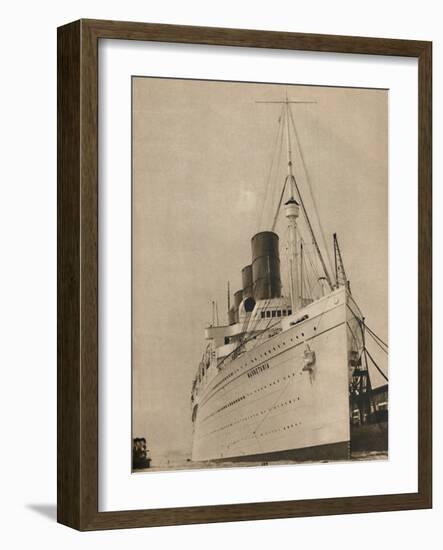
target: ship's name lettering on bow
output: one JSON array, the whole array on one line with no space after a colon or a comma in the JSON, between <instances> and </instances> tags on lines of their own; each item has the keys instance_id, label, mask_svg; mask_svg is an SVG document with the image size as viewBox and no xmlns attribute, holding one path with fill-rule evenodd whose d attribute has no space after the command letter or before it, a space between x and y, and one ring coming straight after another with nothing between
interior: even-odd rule
<instances>
[{"instance_id":1,"label":"ship's name lettering on bow","mask_svg":"<svg viewBox=\"0 0 443 550\"><path fill-rule=\"evenodd\" d=\"M248 377L250 378L270 368L268 363L264 363L264 364L258 366L253 369L249 372L247 374Z\"/></svg>"}]
</instances>

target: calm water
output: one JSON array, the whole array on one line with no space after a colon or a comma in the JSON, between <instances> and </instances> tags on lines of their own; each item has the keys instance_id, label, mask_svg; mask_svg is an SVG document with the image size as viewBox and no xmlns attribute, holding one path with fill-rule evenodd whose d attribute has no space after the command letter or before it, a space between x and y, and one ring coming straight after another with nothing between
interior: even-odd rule
<instances>
[{"instance_id":1,"label":"calm water","mask_svg":"<svg viewBox=\"0 0 443 550\"><path fill-rule=\"evenodd\" d=\"M305 461L301 462L284 460L280 461L265 462L259 461L242 462L242 463L227 461L220 462L210 461L194 462L185 460L181 462L176 462L168 464L155 464L153 461L151 468L138 470L133 473L170 471L179 470L209 469L213 468L240 467L276 466L278 465L299 464L327 463L331 461L324 460L322 461ZM388 452L377 452L369 452L353 453L349 462L373 460L388 460Z\"/></svg>"}]
</instances>

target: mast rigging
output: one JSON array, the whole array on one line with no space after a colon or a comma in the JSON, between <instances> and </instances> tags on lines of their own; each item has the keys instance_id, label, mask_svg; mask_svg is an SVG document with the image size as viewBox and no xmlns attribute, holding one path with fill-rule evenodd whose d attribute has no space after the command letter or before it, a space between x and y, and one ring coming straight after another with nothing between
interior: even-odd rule
<instances>
[{"instance_id":1,"label":"mast rigging","mask_svg":"<svg viewBox=\"0 0 443 550\"><path fill-rule=\"evenodd\" d=\"M290 120L294 123L290 109L290 104L315 104L317 101L293 100L289 100L287 94L284 101L256 101L256 103L265 104L278 104L283 105L283 118L286 126L287 148L287 158L288 172L282 190L276 212L273 221L271 230L274 232L286 188L289 180L289 187L288 191L289 197L289 201L294 201L301 206L305 220L324 273L328 285L331 291L333 287L331 278L322 254L309 217L295 177L293 172L292 149L290 134ZM294 245L297 243L292 234L291 240L294 241L290 244ZM295 250L295 256L297 256L297 250ZM294 274L290 278L295 279ZM296 194L298 201L294 198Z\"/></svg>"}]
</instances>

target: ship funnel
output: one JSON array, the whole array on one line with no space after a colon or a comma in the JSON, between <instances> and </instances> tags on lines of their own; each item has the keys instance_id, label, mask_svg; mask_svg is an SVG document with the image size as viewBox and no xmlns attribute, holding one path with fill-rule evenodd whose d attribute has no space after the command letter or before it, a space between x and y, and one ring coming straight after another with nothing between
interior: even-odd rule
<instances>
[{"instance_id":1,"label":"ship funnel","mask_svg":"<svg viewBox=\"0 0 443 550\"><path fill-rule=\"evenodd\" d=\"M234 293L234 301L235 309L239 310L238 309L243 299L243 290L239 290Z\"/></svg>"},{"instance_id":2,"label":"ship funnel","mask_svg":"<svg viewBox=\"0 0 443 550\"><path fill-rule=\"evenodd\" d=\"M265 231L256 234L251 240L252 250L253 295L256 300L261 300L279 297L281 296L281 283L280 270L279 247L279 238L277 234L269 231Z\"/></svg>"},{"instance_id":3,"label":"ship funnel","mask_svg":"<svg viewBox=\"0 0 443 550\"><path fill-rule=\"evenodd\" d=\"M243 290L239 290L234 293L234 303L235 317L235 321L239 323L239 307L243 299Z\"/></svg>"},{"instance_id":4,"label":"ship funnel","mask_svg":"<svg viewBox=\"0 0 443 550\"><path fill-rule=\"evenodd\" d=\"M252 265L246 265L242 270L242 277L243 293L244 307L246 312L252 312L255 306L255 303L253 291L253 280Z\"/></svg>"},{"instance_id":5,"label":"ship funnel","mask_svg":"<svg viewBox=\"0 0 443 550\"><path fill-rule=\"evenodd\" d=\"M232 325L236 323L236 311L234 307L231 307L228 311L228 321L229 325Z\"/></svg>"}]
</instances>

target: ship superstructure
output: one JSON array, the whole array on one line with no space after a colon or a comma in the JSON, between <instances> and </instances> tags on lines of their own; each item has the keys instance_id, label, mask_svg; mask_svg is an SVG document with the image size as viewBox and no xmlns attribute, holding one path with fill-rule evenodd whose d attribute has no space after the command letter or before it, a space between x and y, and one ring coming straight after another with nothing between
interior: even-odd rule
<instances>
[{"instance_id":1,"label":"ship superstructure","mask_svg":"<svg viewBox=\"0 0 443 550\"><path fill-rule=\"evenodd\" d=\"M192 385L191 404L194 431L192 459L198 461L216 460L245 461L340 459L349 459L353 430L372 421L375 412L370 397L371 390L365 349L365 320L351 293L336 235L334 237L335 277L329 273L294 173L291 137L292 118L291 103L304 103L286 98L282 104L281 126L286 132L287 170L272 227L251 237L251 260L242 270L242 288L234 293L234 304L228 308L228 325L211 325L205 332L207 345ZM286 221L285 263L287 276L287 288L283 291L281 274L280 239L275 230L276 221L282 213Z\"/></svg>"}]
</instances>

